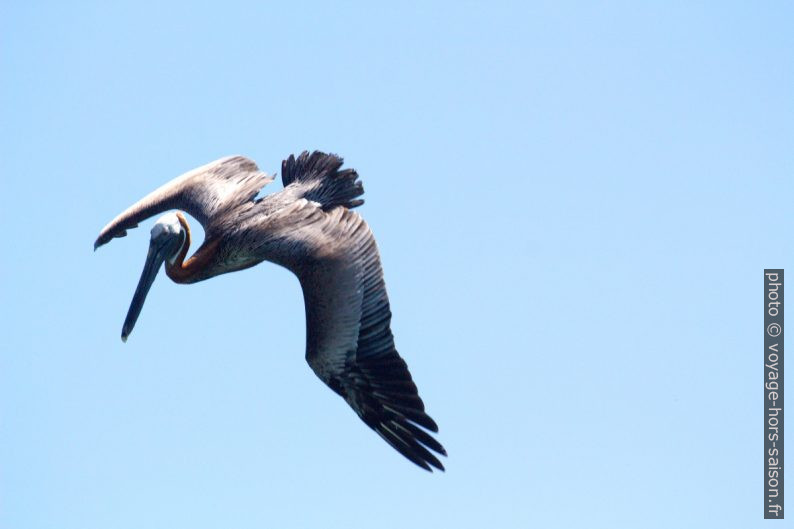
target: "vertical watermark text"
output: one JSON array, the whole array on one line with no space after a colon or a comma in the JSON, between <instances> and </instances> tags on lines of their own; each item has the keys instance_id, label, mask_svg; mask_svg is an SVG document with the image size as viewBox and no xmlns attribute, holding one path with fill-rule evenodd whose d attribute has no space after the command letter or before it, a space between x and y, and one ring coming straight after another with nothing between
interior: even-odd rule
<instances>
[{"instance_id":1,"label":"vertical watermark text","mask_svg":"<svg viewBox=\"0 0 794 529\"><path fill-rule=\"evenodd\" d=\"M764 495L764 519L784 519L784 447L783 443L784 425L784 400L783 396L784 384L783 370L784 348L784 269L764 269L764 276Z\"/></svg>"}]
</instances>

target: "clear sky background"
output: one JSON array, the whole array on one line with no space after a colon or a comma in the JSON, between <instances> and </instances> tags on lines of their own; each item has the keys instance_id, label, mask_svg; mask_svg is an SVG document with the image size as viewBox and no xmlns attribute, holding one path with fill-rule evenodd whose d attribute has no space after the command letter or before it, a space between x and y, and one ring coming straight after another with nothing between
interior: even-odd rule
<instances>
[{"instance_id":1,"label":"clear sky background","mask_svg":"<svg viewBox=\"0 0 794 529\"><path fill-rule=\"evenodd\" d=\"M260 528L762 527L762 268L794 268L792 203L794 151L794 8L783 2L410 3L386 7L360 3L225 2L135 3L5 2L0 9L0 223L4 248L0 256L0 528ZM393 451L311 372L304 359L304 314L298 281L272 263L185 287L159 277L128 344L119 340L121 326L144 261L152 220L94 253L91 244L105 223L145 194L189 169L226 155L244 153L272 174L287 155L306 149L336 151L358 170L367 189L362 213L378 238L393 310L393 332L449 453L446 473L426 474Z\"/></svg>"}]
</instances>

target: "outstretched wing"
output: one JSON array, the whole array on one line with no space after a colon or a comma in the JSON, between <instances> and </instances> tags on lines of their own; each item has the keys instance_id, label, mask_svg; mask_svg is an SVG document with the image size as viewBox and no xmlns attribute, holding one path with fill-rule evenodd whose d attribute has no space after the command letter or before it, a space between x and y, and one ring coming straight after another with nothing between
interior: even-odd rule
<instances>
[{"instance_id":1,"label":"outstretched wing","mask_svg":"<svg viewBox=\"0 0 794 529\"><path fill-rule=\"evenodd\" d=\"M240 155L220 159L186 173L157 189L130 207L103 228L94 245L95 249L116 237L126 236L126 230L137 227L138 223L154 215L172 209L179 209L185 211L195 218L209 231L212 217L219 212L252 201L259 191L274 179L260 171L253 161Z\"/></svg>"},{"instance_id":2,"label":"outstretched wing","mask_svg":"<svg viewBox=\"0 0 794 529\"><path fill-rule=\"evenodd\" d=\"M445 468L432 451L446 456L443 446L427 432L438 432L438 426L427 413L405 362L396 351L390 326L391 316L378 250L370 229L360 216L341 206L324 213L316 204L301 200L312 213L301 215L307 222L292 234L309 253L307 264L296 270L304 292L307 326L307 361L320 379L346 400L364 422L373 429L388 443L412 462L427 470Z\"/></svg>"}]
</instances>

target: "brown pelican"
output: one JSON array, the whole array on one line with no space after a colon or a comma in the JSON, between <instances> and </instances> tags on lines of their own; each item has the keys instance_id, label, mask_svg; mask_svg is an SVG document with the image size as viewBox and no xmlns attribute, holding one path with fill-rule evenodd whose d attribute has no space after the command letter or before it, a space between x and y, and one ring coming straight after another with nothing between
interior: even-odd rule
<instances>
[{"instance_id":1,"label":"brown pelican","mask_svg":"<svg viewBox=\"0 0 794 529\"><path fill-rule=\"evenodd\" d=\"M265 260L287 267L298 277L304 294L307 329L306 359L317 376L351 406L363 421L402 455L426 470L445 468L431 450L446 456L445 448L426 431L438 432L437 424L427 413L406 364L396 351L390 326L391 314L376 242L366 222L351 209L362 204L363 188L354 169L340 170L344 160L332 154L303 152L297 159L293 156L282 162L283 190L257 199L259 191L272 180L252 161L242 156L226 157L192 170L157 189L121 213L102 230L94 245L95 249L156 214L173 209L186 211L202 224L206 233L204 243L185 261L192 237L188 223L181 211L166 214L153 225L147 259L122 329L122 341L128 338L144 304L145 298L163 262L168 276L177 283L192 283L253 266Z\"/></svg>"}]
</instances>

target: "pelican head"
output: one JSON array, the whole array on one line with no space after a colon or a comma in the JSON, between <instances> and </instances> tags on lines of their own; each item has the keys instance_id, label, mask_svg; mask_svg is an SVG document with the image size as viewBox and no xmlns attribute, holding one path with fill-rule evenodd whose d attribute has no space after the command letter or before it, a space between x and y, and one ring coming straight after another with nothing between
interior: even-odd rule
<instances>
[{"instance_id":1,"label":"pelican head","mask_svg":"<svg viewBox=\"0 0 794 529\"><path fill-rule=\"evenodd\" d=\"M186 241L188 234L177 213L171 212L158 219L151 230L151 237L147 256L141 276L129 308L122 330L121 339L126 342L127 338L131 332L140 314L146 297L157 275L162 264L167 261L171 266L175 262Z\"/></svg>"}]
</instances>

